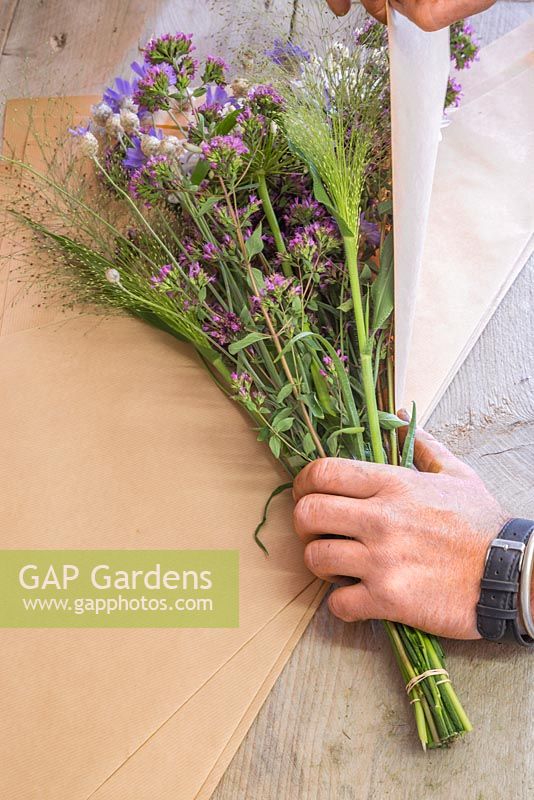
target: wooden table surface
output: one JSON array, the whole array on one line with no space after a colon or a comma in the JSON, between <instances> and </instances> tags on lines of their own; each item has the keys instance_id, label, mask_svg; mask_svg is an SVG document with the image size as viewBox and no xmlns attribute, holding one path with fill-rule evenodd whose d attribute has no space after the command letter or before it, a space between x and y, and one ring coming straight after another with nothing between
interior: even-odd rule
<instances>
[{"instance_id":1,"label":"wooden table surface","mask_svg":"<svg viewBox=\"0 0 534 800\"><path fill-rule=\"evenodd\" d=\"M214 800L422 800L529 800L534 797L532 656L513 647L474 643L446 643L455 683L475 725L477 731L449 751L423 754L416 743L411 716L390 651L379 624L347 625L331 617L323 604L295 651L215 793ZM96 93L135 58L140 44L151 34L179 29L196 33L200 52L242 52L248 40L256 44L274 28L286 33L303 23L309 9L305 0L229 0L228 5L201 0L0 0L0 96ZM534 257L522 271L435 411L429 427L479 472L512 514L534 517L534 344L532 321L534 302ZM491 10L473 19L483 43L487 43L534 16L534 2L498 2ZM361 9L354 9L352 20L356 22Z\"/></svg>"}]
</instances>

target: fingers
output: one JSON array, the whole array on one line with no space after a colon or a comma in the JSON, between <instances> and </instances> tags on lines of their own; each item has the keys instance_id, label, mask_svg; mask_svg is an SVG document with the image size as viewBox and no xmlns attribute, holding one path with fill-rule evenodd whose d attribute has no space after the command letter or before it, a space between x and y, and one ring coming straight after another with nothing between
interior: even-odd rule
<instances>
[{"instance_id":1,"label":"fingers","mask_svg":"<svg viewBox=\"0 0 534 800\"><path fill-rule=\"evenodd\" d=\"M324 458L307 465L299 474L294 482L293 495L296 502L305 495L312 493L338 495L363 499L373 497L388 486L396 485L405 478L410 479L409 471L387 465L375 464L340 458Z\"/></svg>"},{"instance_id":2,"label":"fingers","mask_svg":"<svg viewBox=\"0 0 534 800\"><path fill-rule=\"evenodd\" d=\"M400 13L407 17L424 31L436 31L473 14L482 12L494 4L495 0L389 0L391 6ZM365 6L365 0L361 0Z\"/></svg>"},{"instance_id":3,"label":"fingers","mask_svg":"<svg viewBox=\"0 0 534 800\"><path fill-rule=\"evenodd\" d=\"M374 17L379 21L385 24L387 21L386 0L361 0L362 6L366 9L368 13Z\"/></svg>"},{"instance_id":4,"label":"fingers","mask_svg":"<svg viewBox=\"0 0 534 800\"><path fill-rule=\"evenodd\" d=\"M364 542L374 539L383 530L385 518L383 504L370 500L358 500L330 495L308 494L301 498L295 506L293 517L294 528L300 539L305 543L319 535L326 534L356 538Z\"/></svg>"},{"instance_id":5,"label":"fingers","mask_svg":"<svg viewBox=\"0 0 534 800\"><path fill-rule=\"evenodd\" d=\"M342 16L348 13L351 7L351 0L327 0L328 5L333 12L338 16Z\"/></svg>"},{"instance_id":6,"label":"fingers","mask_svg":"<svg viewBox=\"0 0 534 800\"><path fill-rule=\"evenodd\" d=\"M347 622L353 622L381 618L380 612L369 593L364 583L359 583L354 585L336 589L330 595L328 599L328 605L330 610L334 615Z\"/></svg>"},{"instance_id":7,"label":"fingers","mask_svg":"<svg viewBox=\"0 0 534 800\"><path fill-rule=\"evenodd\" d=\"M345 576L362 579L368 574L370 563L369 552L363 544L354 540L331 539L315 539L306 546L304 553L304 560L308 569L319 578L329 581L333 581L340 576Z\"/></svg>"},{"instance_id":8,"label":"fingers","mask_svg":"<svg viewBox=\"0 0 534 800\"><path fill-rule=\"evenodd\" d=\"M422 429L417 429L415 438L414 457L414 463L419 471L430 473L444 473L457 476L464 476L471 472L470 468L454 455L428 432ZM407 427L398 429L400 445L403 445L407 432ZM398 416L408 421L409 417L405 410L398 411Z\"/></svg>"}]
</instances>

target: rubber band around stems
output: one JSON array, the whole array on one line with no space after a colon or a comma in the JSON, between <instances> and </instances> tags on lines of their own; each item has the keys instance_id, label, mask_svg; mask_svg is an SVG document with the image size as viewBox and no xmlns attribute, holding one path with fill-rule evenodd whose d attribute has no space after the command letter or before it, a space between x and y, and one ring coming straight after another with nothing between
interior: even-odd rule
<instances>
[{"instance_id":1,"label":"rubber band around stems","mask_svg":"<svg viewBox=\"0 0 534 800\"><path fill-rule=\"evenodd\" d=\"M406 686L406 690L408 694L422 681L426 678L436 675L443 675L446 677L436 683L444 683L451 682L448 671L442 668L432 669L427 670L419 675L414 676L408 683ZM414 698L413 702L419 698Z\"/></svg>"}]
</instances>

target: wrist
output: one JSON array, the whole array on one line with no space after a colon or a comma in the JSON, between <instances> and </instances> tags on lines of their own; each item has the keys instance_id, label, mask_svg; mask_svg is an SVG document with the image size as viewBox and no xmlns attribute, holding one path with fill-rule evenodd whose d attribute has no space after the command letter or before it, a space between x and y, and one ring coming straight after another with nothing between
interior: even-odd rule
<instances>
[{"instance_id":1,"label":"wrist","mask_svg":"<svg viewBox=\"0 0 534 800\"><path fill-rule=\"evenodd\" d=\"M482 637L494 641L514 638L519 643L526 646L534 646L533 623L530 609L532 588L531 583L532 568L534 563L534 540L532 536L534 529L534 521L518 518L508 520L495 540L491 542L487 553L479 600L477 607L477 629ZM522 609L523 614L527 635L522 627L520 613Z\"/></svg>"}]
</instances>

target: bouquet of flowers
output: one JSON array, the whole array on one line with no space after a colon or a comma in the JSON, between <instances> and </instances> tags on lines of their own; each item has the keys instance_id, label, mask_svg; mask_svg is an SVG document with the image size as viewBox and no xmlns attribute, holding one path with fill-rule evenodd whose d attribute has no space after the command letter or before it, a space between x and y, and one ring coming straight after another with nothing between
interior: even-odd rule
<instances>
[{"instance_id":1,"label":"bouquet of flowers","mask_svg":"<svg viewBox=\"0 0 534 800\"><path fill-rule=\"evenodd\" d=\"M46 279L79 301L134 315L191 345L224 393L247 410L260 442L265 442L291 478L309 461L328 455L412 467L416 415L415 410L400 449L397 430L407 424L396 415L394 406L393 291L393 252L388 64L386 32L371 21L346 44L333 43L314 53L293 41L275 40L258 80L229 79L225 63L216 56L197 63L191 36L181 33L154 38L144 47L142 63L133 63L131 80L119 78L104 93L86 125L72 130L74 142L90 163L64 148L43 174L21 163L43 199L43 204L15 203L11 210L18 222L30 227L38 246L54 255ZM438 639L398 623L384 622L414 710L418 733L424 749L445 745L471 728L448 676ZM459 27L456 33L456 66L466 65L476 54L467 30ZM451 84L447 101L457 103L459 89ZM258 528L255 541L267 552Z\"/></svg>"}]
</instances>

